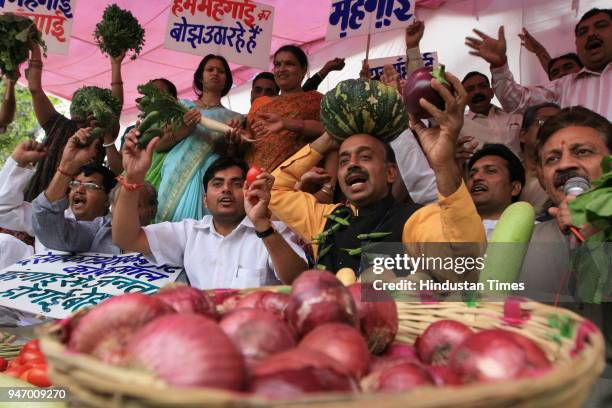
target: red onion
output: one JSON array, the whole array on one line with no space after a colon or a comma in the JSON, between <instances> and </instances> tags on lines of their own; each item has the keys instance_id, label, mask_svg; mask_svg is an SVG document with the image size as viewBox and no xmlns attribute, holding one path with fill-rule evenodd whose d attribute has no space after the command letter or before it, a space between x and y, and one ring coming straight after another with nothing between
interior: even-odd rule
<instances>
[{"instance_id":1,"label":"red onion","mask_svg":"<svg viewBox=\"0 0 612 408\"><path fill-rule=\"evenodd\" d=\"M214 289L209 292L213 301L216 305L221 305L227 298L238 295L239 297L239 293L240 293L238 289Z\"/></svg>"},{"instance_id":2,"label":"red onion","mask_svg":"<svg viewBox=\"0 0 612 408\"><path fill-rule=\"evenodd\" d=\"M527 362L528 366L524 374L528 376L536 376L549 370L552 366L551 362L549 361L544 352L537 343L530 339L517 333L508 331L508 333L512 336L514 341L522 348L526 355Z\"/></svg>"},{"instance_id":3,"label":"red onion","mask_svg":"<svg viewBox=\"0 0 612 408\"><path fill-rule=\"evenodd\" d=\"M363 338L357 329L348 325L340 323L329 323L317 327L308 333L302 340L299 345L300 348L307 348L324 354L335 360L348 371L351 375L357 379L361 378L369 372L370 358L367 346Z\"/></svg>"},{"instance_id":4,"label":"red onion","mask_svg":"<svg viewBox=\"0 0 612 408\"><path fill-rule=\"evenodd\" d=\"M220 325L222 330L228 335L235 345L241 352L245 358L248 367L252 367L254 363L272 354L290 349L296 346L296 342L293 334L288 326L285 322L280 320L271 313L263 310L253 309L237 309L222 319Z\"/></svg>"},{"instance_id":5,"label":"red onion","mask_svg":"<svg viewBox=\"0 0 612 408\"><path fill-rule=\"evenodd\" d=\"M453 349L473 333L470 327L460 322L452 320L439 320L429 325L426 329L415 341L415 348L421 361L426 364L439 365L445 365Z\"/></svg>"},{"instance_id":6,"label":"red onion","mask_svg":"<svg viewBox=\"0 0 612 408\"><path fill-rule=\"evenodd\" d=\"M193 314L173 314L159 318L142 328L133 338L128 347L128 366L145 370L154 374L170 385L180 387L208 387L232 390L242 390L245 384L246 374L243 357L228 337L214 321L201 315Z\"/></svg>"},{"instance_id":7,"label":"red onion","mask_svg":"<svg viewBox=\"0 0 612 408\"><path fill-rule=\"evenodd\" d=\"M282 319L284 318L284 312L289 302L290 296L284 293L268 292L263 295L258 302L256 308L266 310L273 313L278 317Z\"/></svg>"},{"instance_id":8,"label":"red onion","mask_svg":"<svg viewBox=\"0 0 612 408\"><path fill-rule=\"evenodd\" d=\"M264 290L260 290L251 292L243 296L239 301L236 306L237 309L242 308L257 308L257 306L262 297L263 297L267 294L272 292Z\"/></svg>"},{"instance_id":9,"label":"red onion","mask_svg":"<svg viewBox=\"0 0 612 408\"><path fill-rule=\"evenodd\" d=\"M406 363L410 363L421 364L417 357L399 356L385 356L387 355L377 356L373 355L371 359L370 373L378 371L382 371L394 366Z\"/></svg>"},{"instance_id":10,"label":"red onion","mask_svg":"<svg viewBox=\"0 0 612 408\"><path fill-rule=\"evenodd\" d=\"M447 366L434 365L426 366L426 368L432 378L435 384L439 386L450 385L460 385L461 381L457 375Z\"/></svg>"},{"instance_id":11,"label":"red onion","mask_svg":"<svg viewBox=\"0 0 612 408\"><path fill-rule=\"evenodd\" d=\"M402 342L398 341L394 341L385 351L381 357L402 357L411 358L418 362L418 357L416 351L413 346L407 343Z\"/></svg>"},{"instance_id":12,"label":"red onion","mask_svg":"<svg viewBox=\"0 0 612 408\"><path fill-rule=\"evenodd\" d=\"M358 328L358 319L355 304L349 292L344 286L331 272L318 270L303 271L293 283L291 296L285 312L286 318L299 335L303 336L320 324L333 322L346 323Z\"/></svg>"},{"instance_id":13,"label":"red onion","mask_svg":"<svg viewBox=\"0 0 612 408\"><path fill-rule=\"evenodd\" d=\"M381 391L388 392L401 392L408 391L420 385L429 385L433 384L433 380L427 370L418 364L412 363L404 363L393 366L381 371L376 371L364 378L361 382L363 392L377 392Z\"/></svg>"},{"instance_id":14,"label":"red onion","mask_svg":"<svg viewBox=\"0 0 612 408\"><path fill-rule=\"evenodd\" d=\"M76 326L72 332L68 344L69 350L90 354L105 362L113 364L121 364L124 354L124 349L136 331L146 324L162 315L175 312L161 300L139 293L130 293L111 298L99 304L77 322Z\"/></svg>"},{"instance_id":15,"label":"red onion","mask_svg":"<svg viewBox=\"0 0 612 408\"><path fill-rule=\"evenodd\" d=\"M385 350L388 346L394 340L398 330L398 320L397 307L393 298L384 292L376 291L370 286L365 284L356 283L348 287L348 289L356 304L361 330L365 337L370 351L375 354L379 354ZM364 302L362 300L362 294L366 294Z\"/></svg>"},{"instance_id":16,"label":"red onion","mask_svg":"<svg viewBox=\"0 0 612 408\"><path fill-rule=\"evenodd\" d=\"M218 310L219 310L221 314L226 314L236 309L238 304L242 297L240 294L235 294L225 298L222 303L218 306Z\"/></svg>"},{"instance_id":17,"label":"red onion","mask_svg":"<svg viewBox=\"0 0 612 408\"><path fill-rule=\"evenodd\" d=\"M325 355L306 348L296 348L267 357L254 367L250 390L258 394L271 398L293 398L307 393L318 392L357 392L357 386L355 381L336 361Z\"/></svg>"},{"instance_id":18,"label":"red onion","mask_svg":"<svg viewBox=\"0 0 612 408\"><path fill-rule=\"evenodd\" d=\"M178 313L192 313L201 314L215 320L218 318L215 305L211 298L204 292L195 288L184 285L179 285L161 289L154 297L162 301L174 309Z\"/></svg>"},{"instance_id":19,"label":"red onion","mask_svg":"<svg viewBox=\"0 0 612 408\"><path fill-rule=\"evenodd\" d=\"M479 332L472 335L455 348L449 359L449 366L453 372L457 374L463 383L512 379L520 377L523 372L528 365L527 356L521 345L515 341L512 334L504 330L498 329L492 329Z\"/></svg>"}]
</instances>

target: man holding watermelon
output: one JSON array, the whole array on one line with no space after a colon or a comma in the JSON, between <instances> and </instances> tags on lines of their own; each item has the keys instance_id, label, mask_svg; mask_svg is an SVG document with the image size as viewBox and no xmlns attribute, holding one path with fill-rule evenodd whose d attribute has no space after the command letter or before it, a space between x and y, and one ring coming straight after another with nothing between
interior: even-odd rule
<instances>
[{"instance_id":1,"label":"man holding watermelon","mask_svg":"<svg viewBox=\"0 0 612 408\"><path fill-rule=\"evenodd\" d=\"M427 255L431 248L423 244L433 242L444 243L452 255L475 255L478 250L447 243L466 242L485 242L484 230L474 204L463 182L455 157L457 138L463 122L463 113L467 100L467 94L458 79L448 73L447 78L454 87L454 94L435 79L431 83L433 89L442 96L446 105L443 111L424 99L420 99L421 106L431 114L438 126L428 129L415 117L410 117L411 127L418 137L429 162L435 174L439 197L438 203L424 207L396 202L391 194L391 186L398 176L394 155L388 143L407 127L407 116L401 95L393 88L376 81L358 80L343 81L322 100L321 119L327 130L324 134L283 163L274 173L275 179L270 206L274 214L305 239L317 244L318 267L336 271L347 266L361 274L361 249L380 242L402 242L409 245L411 252ZM348 202L334 205L318 204L313 195L292 189L302 174L339 145L338 183ZM430 270L426 273L438 280L460 281L470 277Z\"/></svg>"}]
</instances>

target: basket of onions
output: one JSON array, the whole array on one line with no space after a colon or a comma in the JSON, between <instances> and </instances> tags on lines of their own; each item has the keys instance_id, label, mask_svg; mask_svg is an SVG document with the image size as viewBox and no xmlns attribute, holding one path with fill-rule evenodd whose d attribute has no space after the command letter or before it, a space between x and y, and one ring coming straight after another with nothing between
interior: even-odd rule
<instances>
[{"instance_id":1,"label":"basket of onions","mask_svg":"<svg viewBox=\"0 0 612 408\"><path fill-rule=\"evenodd\" d=\"M604 367L603 337L593 324L570 311L529 301L509 299L505 302L399 302L358 282L346 287L330 272L316 270L303 272L290 287L271 287L254 290L216 290L204 292L185 286L166 287L153 296L135 293L118 296L48 327L40 342L48 359L52 384L67 388L75 405L88 407L276 407L320 406L327 407L456 407L579 407Z\"/></svg>"}]
</instances>

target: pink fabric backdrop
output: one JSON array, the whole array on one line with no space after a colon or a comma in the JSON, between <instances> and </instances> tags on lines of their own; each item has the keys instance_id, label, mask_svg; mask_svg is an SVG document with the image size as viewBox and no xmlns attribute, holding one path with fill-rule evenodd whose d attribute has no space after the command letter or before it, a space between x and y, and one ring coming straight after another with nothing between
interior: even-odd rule
<instances>
[{"instance_id":1,"label":"pink fabric backdrop","mask_svg":"<svg viewBox=\"0 0 612 408\"><path fill-rule=\"evenodd\" d=\"M193 72L202 57L167 50L162 46L171 0L77 0L69 56L51 55L45 60L43 83L45 90L62 98L70 99L74 91L84 85L94 85L102 87L110 87L110 60L99 52L92 35L95 25L100 19L104 8L111 3L116 3L122 8L130 10L139 20L146 31L146 44L139 58L134 61L126 59L123 65L123 74L125 94L124 114L135 114L135 99L138 95L135 86L150 79L163 76L176 84L180 94L190 95ZM330 5L330 0L257 0L275 7L274 33L272 43L272 52L284 44L293 43L301 45L309 52L314 52L323 45L327 24L327 16ZM259 71L246 67L231 64L235 84L238 85L250 80ZM433 8L439 7L446 0L417 0L418 5Z\"/></svg>"}]
</instances>

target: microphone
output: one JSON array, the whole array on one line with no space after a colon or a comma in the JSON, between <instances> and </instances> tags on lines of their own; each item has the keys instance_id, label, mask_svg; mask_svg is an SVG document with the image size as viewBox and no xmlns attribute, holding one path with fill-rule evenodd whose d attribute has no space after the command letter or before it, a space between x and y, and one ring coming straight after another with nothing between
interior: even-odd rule
<instances>
[{"instance_id":1,"label":"microphone","mask_svg":"<svg viewBox=\"0 0 612 408\"><path fill-rule=\"evenodd\" d=\"M585 192L591 188L591 184L586 178L579 176L575 176L567 180L564 186L564 191L563 189L565 195L572 195L577 196ZM580 233L578 229L573 226L569 228L579 241L584 242L585 240L584 236Z\"/></svg>"},{"instance_id":2,"label":"microphone","mask_svg":"<svg viewBox=\"0 0 612 408\"><path fill-rule=\"evenodd\" d=\"M590 189L591 185L589 181L585 178L580 176L575 176L567 180L564 186L564 195L572 195L576 196L581 194Z\"/></svg>"}]
</instances>

